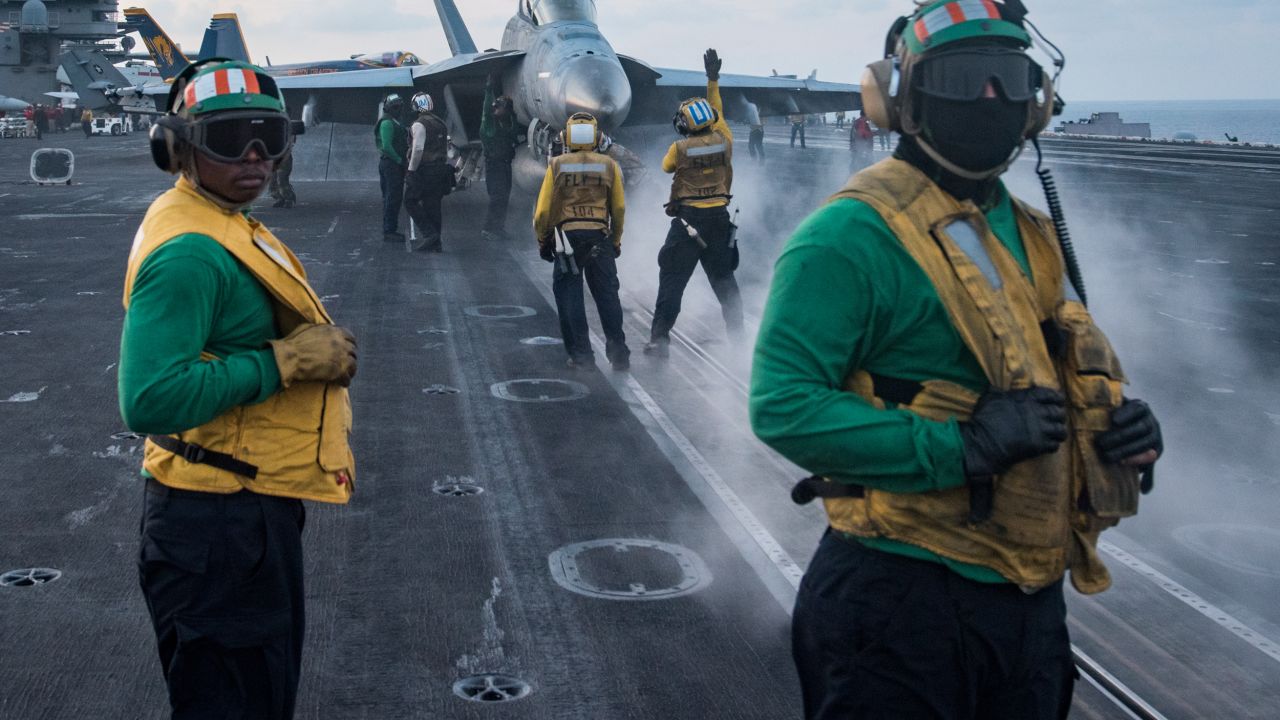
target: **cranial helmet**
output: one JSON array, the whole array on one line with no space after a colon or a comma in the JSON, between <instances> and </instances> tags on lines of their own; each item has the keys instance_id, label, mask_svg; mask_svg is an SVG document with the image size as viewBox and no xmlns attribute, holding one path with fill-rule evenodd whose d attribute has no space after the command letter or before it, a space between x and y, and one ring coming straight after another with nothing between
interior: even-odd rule
<instances>
[{"instance_id":1,"label":"cranial helmet","mask_svg":"<svg viewBox=\"0 0 1280 720\"><path fill-rule=\"evenodd\" d=\"M877 126L915 137L928 154L962 176L974 176L936 157L937 152L921 139L920 108L923 95L946 102L966 102L980 99L989 81L1006 101L1027 104L1022 136L1031 139L1050 123L1054 110L1053 78L1026 54L1032 40L1024 26L1025 9L1020 2L1006 4L987 0L938 0L921 3L913 15L897 19L886 38L885 58L867 66L862 78L862 100L866 116Z\"/></svg>"},{"instance_id":2,"label":"cranial helmet","mask_svg":"<svg viewBox=\"0 0 1280 720\"><path fill-rule=\"evenodd\" d=\"M399 113L404 107L404 99L398 94L393 93L385 97L383 103L383 110L385 115L394 115Z\"/></svg>"},{"instance_id":3,"label":"cranial helmet","mask_svg":"<svg viewBox=\"0 0 1280 720\"><path fill-rule=\"evenodd\" d=\"M565 146L568 151L590 151L595 150L598 142L598 128L596 119L590 113L578 112L569 117L565 130Z\"/></svg>"},{"instance_id":4,"label":"cranial helmet","mask_svg":"<svg viewBox=\"0 0 1280 720\"><path fill-rule=\"evenodd\" d=\"M696 133L709 128L719 119L719 114L705 98L690 98L681 103L677 112L673 119L673 125L680 134L685 135Z\"/></svg>"},{"instance_id":5,"label":"cranial helmet","mask_svg":"<svg viewBox=\"0 0 1280 720\"><path fill-rule=\"evenodd\" d=\"M421 92L414 95L411 100L411 104L415 112L423 113L432 111L434 108L434 103L432 97L427 93Z\"/></svg>"},{"instance_id":6,"label":"cranial helmet","mask_svg":"<svg viewBox=\"0 0 1280 720\"><path fill-rule=\"evenodd\" d=\"M197 64L195 71L184 85L180 97L180 106L174 111L192 118L207 114L236 110L260 110L270 113L286 113L284 99L273 78L260 68L245 61L214 61Z\"/></svg>"},{"instance_id":7,"label":"cranial helmet","mask_svg":"<svg viewBox=\"0 0 1280 720\"><path fill-rule=\"evenodd\" d=\"M212 58L189 65L173 82L167 99L168 113L157 120L150 132L151 154L157 166L169 173L178 173L194 147L217 161L232 162L239 160L252 147L256 147L264 159L281 160L292 147L292 130L282 94L272 77L261 68L249 63L218 58Z\"/></svg>"}]
</instances>

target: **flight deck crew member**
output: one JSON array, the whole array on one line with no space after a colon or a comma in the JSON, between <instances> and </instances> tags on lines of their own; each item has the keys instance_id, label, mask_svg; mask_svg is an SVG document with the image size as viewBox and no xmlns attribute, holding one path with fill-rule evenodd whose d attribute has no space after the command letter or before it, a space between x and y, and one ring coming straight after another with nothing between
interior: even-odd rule
<instances>
[{"instance_id":1,"label":"flight deck crew member","mask_svg":"<svg viewBox=\"0 0 1280 720\"><path fill-rule=\"evenodd\" d=\"M790 147L794 148L798 136L802 150L806 148L805 139L805 135L807 118L805 114L796 113L789 116L791 124Z\"/></svg>"},{"instance_id":2,"label":"flight deck crew member","mask_svg":"<svg viewBox=\"0 0 1280 720\"><path fill-rule=\"evenodd\" d=\"M348 442L351 420L347 388L357 368L354 336L332 322L294 254L247 211L264 188L275 165L291 152L291 125L275 80L253 64L216 59L193 64L172 84L167 114L151 129L152 153L158 166L181 177L148 209L130 251L124 285L125 308L118 379L120 411L128 428L147 435L142 467L145 486L139 560L140 584L154 628L173 718L228 718L283 719L293 717L305 627L302 545L303 500L345 504L353 493L354 461Z\"/></svg>"},{"instance_id":3,"label":"flight deck crew member","mask_svg":"<svg viewBox=\"0 0 1280 720\"><path fill-rule=\"evenodd\" d=\"M874 133L864 112L860 112L851 129L850 140L850 148L854 157L855 170L859 170L871 163L874 151Z\"/></svg>"},{"instance_id":4,"label":"flight deck crew member","mask_svg":"<svg viewBox=\"0 0 1280 720\"><path fill-rule=\"evenodd\" d=\"M568 119L564 133L565 153L550 158L538 198L533 221L541 258L554 263L553 288L569 368L591 366L593 362L583 291L583 276L594 298L606 339L606 354L615 372L628 370L630 352L626 343L615 260L620 255L625 212L623 175L618 165L611 157L596 151L601 135L593 115L578 112Z\"/></svg>"},{"instance_id":5,"label":"flight deck crew member","mask_svg":"<svg viewBox=\"0 0 1280 720\"><path fill-rule=\"evenodd\" d=\"M405 175L409 149L408 132L402 121L405 111L405 101L399 94L390 94L383 100L383 114L376 124L374 131L376 145L379 152L379 174L383 205L382 223L383 241L404 242L406 236L397 230L404 196Z\"/></svg>"},{"instance_id":6,"label":"flight deck crew member","mask_svg":"<svg viewBox=\"0 0 1280 720\"><path fill-rule=\"evenodd\" d=\"M830 524L802 581L793 616L793 648L807 718L932 718L1033 720L1067 717L1075 675L1065 618L1063 575L1083 594L1104 591L1111 582L1095 548L1100 532L1133 513L1163 446L1158 424L1147 404L1123 397L1124 374L1107 340L1086 311L1069 243L1062 243L1051 220L1008 193L1000 178L1022 145L1049 124L1054 103L1051 78L1028 57L1023 3L933 2L893 25L885 60L872 65L863 79L863 100L874 123L903 133L896 155L855 175L844 189L798 228L779 256L755 351L750 402L753 429L767 444L816 476L797 485L793 499L823 498Z\"/></svg>"},{"instance_id":7,"label":"flight deck crew member","mask_svg":"<svg viewBox=\"0 0 1280 720\"><path fill-rule=\"evenodd\" d=\"M34 106L33 114L33 118L36 140L42 140L43 136L49 130L49 124L47 112L44 106L38 104Z\"/></svg>"},{"instance_id":8,"label":"flight deck crew member","mask_svg":"<svg viewBox=\"0 0 1280 720\"><path fill-rule=\"evenodd\" d=\"M411 250L424 250L430 252L442 252L442 198L451 191L455 184L454 169L447 161L448 135L444 122L432 112L435 104L428 93L417 93L411 100L411 106L417 117L411 128L410 154L407 169L404 200L406 208L416 225L420 237L415 241L407 241L406 247Z\"/></svg>"},{"instance_id":9,"label":"flight deck crew member","mask_svg":"<svg viewBox=\"0 0 1280 720\"><path fill-rule=\"evenodd\" d=\"M480 132L485 161L485 177L489 200L488 214L482 236L488 239L500 239L506 236L505 225L509 198L512 186L512 162L522 134L516 123L511 97L503 96L495 97L496 78L491 75L486 85L483 114L481 121Z\"/></svg>"},{"instance_id":10,"label":"flight deck crew member","mask_svg":"<svg viewBox=\"0 0 1280 720\"><path fill-rule=\"evenodd\" d=\"M90 108L83 109L80 117L82 130L86 138L90 137L92 134L92 128L94 116Z\"/></svg>"},{"instance_id":11,"label":"flight deck crew member","mask_svg":"<svg viewBox=\"0 0 1280 720\"><path fill-rule=\"evenodd\" d=\"M764 147L763 143L765 130L763 120L760 116L758 106L753 103L748 103L748 123L749 127L748 146L749 153L752 158L762 161L764 160Z\"/></svg>"},{"instance_id":12,"label":"flight deck crew member","mask_svg":"<svg viewBox=\"0 0 1280 720\"><path fill-rule=\"evenodd\" d=\"M659 253L659 287L649 341L644 352L662 359L669 355L670 332L680 312L683 292L700 261L719 303L730 336L738 336L742 327L742 309L739 289L734 276L739 256L733 241L733 227L727 208L731 198L733 135L724 119L718 79L722 61L713 48L703 55L708 82L706 99L694 98L682 102L673 121L675 129L686 137L672 144L663 161L663 171L673 174L671 195L666 207L673 219L664 245Z\"/></svg>"}]
</instances>

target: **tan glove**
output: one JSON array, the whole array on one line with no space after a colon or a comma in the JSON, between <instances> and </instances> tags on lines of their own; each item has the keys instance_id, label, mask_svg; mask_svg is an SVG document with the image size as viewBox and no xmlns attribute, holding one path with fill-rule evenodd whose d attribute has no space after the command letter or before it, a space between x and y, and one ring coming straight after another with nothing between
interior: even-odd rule
<instances>
[{"instance_id":1,"label":"tan glove","mask_svg":"<svg viewBox=\"0 0 1280 720\"><path fill-rule=\"evenodd\" d=\"M270 341L283 386L288 387L297 382L330 382L348 386L356 373L357 365L356 341L353 335L346 329L333 325L322 325L305 323L298 326L286 338Z\"/></svg>"}]
</instances>

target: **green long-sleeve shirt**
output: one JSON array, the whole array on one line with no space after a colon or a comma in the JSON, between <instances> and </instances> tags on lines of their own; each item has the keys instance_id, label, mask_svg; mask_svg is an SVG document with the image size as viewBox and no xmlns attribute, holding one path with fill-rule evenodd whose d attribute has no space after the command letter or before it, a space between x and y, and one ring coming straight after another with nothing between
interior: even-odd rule
<instances>
[{"instance_id":1,"label":"green long-sleeve shirt","mask_svg":"<svg viewBox=\"0 0 1280 720\"><path fill-rule=\"evenodd\" d=\"M235 406L261 403L281 388L280 376L268 341L277 338L270 295L256 278L212 238L198 234L186 234L170 240L152 252L143 262L135 279L123 326L118 381L119 404L126 427L141 433L170 434L203 425ZM218 358L207 362L199 358L204 351Z\"/></svg>"},{"instance_id":2,"label":"green long-sleeve shirt","mask_svg":"<svg viewBox=\"0 0 1280 720\"><path fill-rule=\"evenodd\" d=\"M486 86L483 111L480 128L480 136L484 153L487 159L501 161L509 161L514 158L515 150L519 143L521 132L513 116L509 115L503 120L499 120L493 110L495 95L492 87Z\"/></svg>"},{"instance_id":3,"label":"green long-sleeve shirt","mask_svg":"<svg viewBox=\"0 0 1280 720\"><path fill-rule=\"evenodd\" d=\"M391 118L384 118L378 122L377 131L377 147L380 153L400 165L405 165L408 145L407 132L401 123Z\"/></svg>"},{"instance_id":4,"label":"green long-sleeve shirt","mask_svg":"<svg viewBox=\"0 0 1280 720\"><path fill-rule=\"evenodd\" d=\"M842 198L813 213L790 238L778 260L754 355L750 403L752 426L763 441L808 472L897 494L954 488L965 484L962 443L956 421L936 422L899 409L880 410L842 388L844 379L856 369L905 380L943 379L982 393L989 384L980 366L950 322L946 310L928 278L873 209L860 201ZM1009 195L1001 188L999 202L986 214L992 230L1030 275L1030 271ZM889 540L864 541L872 547L919 558L941 561L969 579L998 583L1003 578L988 568L944 560L924 549Z\"/></svg>"}]
</instances>

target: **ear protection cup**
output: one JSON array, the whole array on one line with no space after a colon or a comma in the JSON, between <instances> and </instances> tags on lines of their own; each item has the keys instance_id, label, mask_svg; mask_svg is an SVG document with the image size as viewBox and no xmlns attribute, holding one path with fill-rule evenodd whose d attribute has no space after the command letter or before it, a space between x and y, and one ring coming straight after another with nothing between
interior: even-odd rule
<instances>
[{"instance_id":1,"label":"ear protection cup","mask_svg":"<svg viewBox=\"0 0 1280 720\"><path fill-rule=\"evenodd\" d=\"M210 63L227 62L226 58L207 58L190 64L180 72L171 85L166 102L167 114L157 119L149 132L150 151L153 160L159 169L171 174L180 173L182 157L185 147L188 121L178 115L183 95L189 82L201 67Z\"/></svg>"},{"instance_id":2,"label":"ear protection cup","mask_svg":"<svg viewBox=\"0 0 1280 720\"><path fill-rule=\"evenodd\" d=\"M158 168L170 174L177 174L181 169L181 164L186 123L176 115L167 115L159 117L149 132L150 148L151 156Z\"/></svg>"},{"instance_id":3,"label":"ear protection cup","mask_svg":"<svg viewBox=\"0 0 1280 720\"><path fill-rule=\"evenodd\" d=\"M886 35L883 59L869 64L864 72L861 80L862 108L869 120L878 127L901 133L903 129L900 121L903 104L903 97L906 93L905 76L902 67L902 52L901 35L910 23L910 16L901 16L893 24Z\"/></svg>"},{"instance_id":4,"label":"ear protection cup","mask_svg":"<svg viewBox=\"0 0 1280 720\"><path fill-rule=\"evenodd\" d=\"M1046 70L1042 70L1042 91L1043 101L1032 101L1028 103L1028 120L1024 136L1029 139L1037 135L1049 126L1054 115L1056 93L1051 74Z\"/></svg>"},{"instance_id":5,"label":"ear protection cup","mask_svg":"<svg viewBox=\"0 0 1280 720\"><path fill-rule=\"evenodd\" d=\"M901 90L894 87L895 80L900 81L897 58L886 58L879 61L869 64L864 71L861 81L862 109L870 121L878 127L900 132L898 119L899 115L897 99L891 93Z\"/></svg>"}]
</instances>

